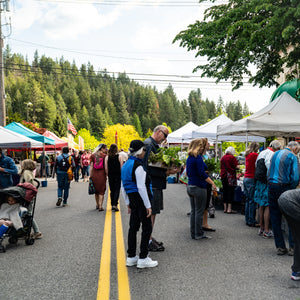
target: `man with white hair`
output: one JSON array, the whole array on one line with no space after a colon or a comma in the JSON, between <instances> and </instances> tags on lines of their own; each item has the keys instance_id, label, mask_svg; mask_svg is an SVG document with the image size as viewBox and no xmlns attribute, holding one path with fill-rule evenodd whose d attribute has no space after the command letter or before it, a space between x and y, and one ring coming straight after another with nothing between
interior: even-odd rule
<instances>
[{"instance_id":1,"label":"man with white hair","mask_svg":"<svg viewBox=\"0 0 300 300\"><path fill-rule=\"evenodd\" d=\"M180 169L175 169L169 170L162 168L148 166L148 159L151 152L155 154L158 152L159 146L167 137L169 133L169 131L167 127L163 125L159 125L154 128L152 135L144 141L146 148L146 153L143 159L143 164L144 168L149 176L151 177L153 194L153 198L151 202L152 208L152 214L151 218L152 224L152 228L154 228L156 214L159 214L163 207L163 190L166 189L166 180L168 175L178 173ZM162 242L158 242L151 236L149 243L149 251L164 251L164 247Z\"/></svg>"},{"instance_id":2,"label":"man with white hair","mask_svg":"<svg viewBox=\"0 0 300 300\"><path fill-rule=\"evenodd\" d=\"M278 205L278 199L283 192L296 188L299 182L298 157L296 156L300 150L298 142L290 141L285 149L278 151L273 155L268 173L268 193L270 212L271 221L274 235L275 245L277 249L277 255L283 255L287 253L291 256L293 256L294 250L294 243L290 228L289 229L289 251L287 250L281 228L282 213L281 212Z\"/></svg>"}]
</instances>

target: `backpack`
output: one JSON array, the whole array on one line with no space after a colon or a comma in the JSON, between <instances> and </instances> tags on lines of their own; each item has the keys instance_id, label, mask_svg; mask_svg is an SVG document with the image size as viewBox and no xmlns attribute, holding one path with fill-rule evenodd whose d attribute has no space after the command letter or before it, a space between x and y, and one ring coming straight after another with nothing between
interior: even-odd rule
<instances>
[{"instance_id":1,"label":"backpack","mask_svg":"<svg viewBox=\"0 0 300 300\"><path fill-rule=\"evenodd\" d=\"M69 159L69 157L66 157L64 155L60 161L58 161L58 166L60 171L63 171L67 172L70 166Z\"/></svg>"}]
</instances>

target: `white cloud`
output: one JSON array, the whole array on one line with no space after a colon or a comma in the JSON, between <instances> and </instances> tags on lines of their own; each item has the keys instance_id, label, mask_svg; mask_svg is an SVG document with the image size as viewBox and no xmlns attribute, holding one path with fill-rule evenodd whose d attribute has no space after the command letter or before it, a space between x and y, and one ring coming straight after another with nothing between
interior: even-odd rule
<instances>
[{"instance_id":1,"label":"white cloud","mask_svg":"<svg viewBox=\"0 0 300 300\"><path fill-rule=\"evenodd\" d=\"M112 24L118 19L121 13L120 8L116 7L107 13L102 15L93 4L78 4L68 3L54 4L44 3L30 0L28 1L17 1L16 8L12 14L13 30L20 32L30 29L36 28L44 30L44 35L53 40L62 40L66 39L70 40L74 40L80 36L93 31L103 28Z\"/></svg>"},{"instance_id":2,"label":"white cloud","mask_svg":"<svg viewBox=\"0 0 300 300\"><path fill-rule=\"evenodd\" d=\"M114 23L118 18L120 14L119 10L115 9L106 15L101 15L96 8L96 7L90 4L79 5L65 4L60 4L45 13L43 20L42 19L41 23L48 37L52 39L66 39L66 38L74 40L79 36L101 28L103 28Z\"/></svg>"},{"instance_id":3,"label":"white cloud","mask_svg":"<svg viewBox=\"0 0 300 300\"><path fill-rule=\"evenodd\" d=\"M36 1L29 0L27 1L16 1L16 5L12 8L11 17L12 15L12 23L13 29L16 33L21 32L30 28L36 21L37 20L41 19L43 15L43 9L45 5Z\"/></svg>"}]
</instances>

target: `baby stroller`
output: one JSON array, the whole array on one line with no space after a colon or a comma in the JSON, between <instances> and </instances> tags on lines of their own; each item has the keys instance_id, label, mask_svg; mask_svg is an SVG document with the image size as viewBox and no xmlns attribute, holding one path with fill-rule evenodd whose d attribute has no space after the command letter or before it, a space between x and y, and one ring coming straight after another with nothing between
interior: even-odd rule
<instances>
[{"instance_id":1,"label":"baby stroller","mask_svg":"<svg viewBox=\"0 0 300 300\"><path fill-rule=\"evenodd\" d=\"M17 230L12 226L10 227L2 237L0 237L0 252L6 252L6 247L2 243L6 237L8 240L8 244L16 244L20 238L25 240L26 245L33 245L35 240L31 237L32 222L34 215L36 200L37 189L39 188L40 184L38 180L34 180L37 182L37 187L29 183L21 183L16 186L14 186L0 190L0 205L2 205L6 200L8 196L12 196L20 205L20 210L19 215L22 221L23 227Z\"/></svg>"}]
</instances>

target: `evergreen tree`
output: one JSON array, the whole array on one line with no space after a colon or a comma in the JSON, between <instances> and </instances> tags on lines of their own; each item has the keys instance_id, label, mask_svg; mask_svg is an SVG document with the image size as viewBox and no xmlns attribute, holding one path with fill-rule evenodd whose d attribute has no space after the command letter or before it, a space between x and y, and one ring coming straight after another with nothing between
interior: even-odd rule
<instances>
[{"instance_id":1,"label":"evergreen tree","mask_svg":"<svg viewBox=\"0 0 300 300\"><path fill-rule=\"evenodd\" d=\"M243 118L243 115L242 106L239 100L238 100L235 106L234 111L234 118L235 122L237 120L239 120Z\"/></svg>"},{"instance_id":2,"label":"evergreen tree","mask_svg":"<svg viewBox=\"0 0 300 300\"><path fill-rule=\"evenodd\" d=\"M84 128L88 130L90 130L91 126L89 122L89 113L85 106L83 106L82 109L78 115L78 126L77 124L78 129L80 129Z\"/></svg>"},{"instance_id":3,"label":"evergreen tree","mask_svg":"<svg viewBox=\"0 0 300 300\"><path fill-rule=\"evenodd\" d=\"M95 108L95 109L92 110L91 115L91 123L90 121L91 128L91 132L99 141L101 138L103 133L106 126L106 123L105 116L103 113L99 104L97 104Z\"/></svg>"},{"instance_id":4,"label":"evergreen tree","mask_svg":"<svg viewBox=\"0 0 300 300\"><path fill-rule=\"evenodd\" d=\"M60 115L58 113L55 120L54 119L53 128L53 132L59 137L65 136L66 134L67 129L67 125L63 122Z\"/></svg>"},{"instance_id":5,"label":"evergreen tree","mask_svg":"<svg viewBox=\"0 0 300 300\"><path fill-rule=\"evenodd\" d=\"M243 116L248 116L250 113L249 109L246 102L245 101L243 108Z\"/></svg>"},{"instance_id":6,"label":"evergreen tree","mask_svg":"<svg viewBox=\"0 0 300 300\"><path fill-rule=\"evenodd\" d=\"M143 136L142 132L142 128L141 123L139 117L136 113L134 113L132 119L132 124L135 128L139 135L139 136Z\"/></svg>"}]
</instances>

